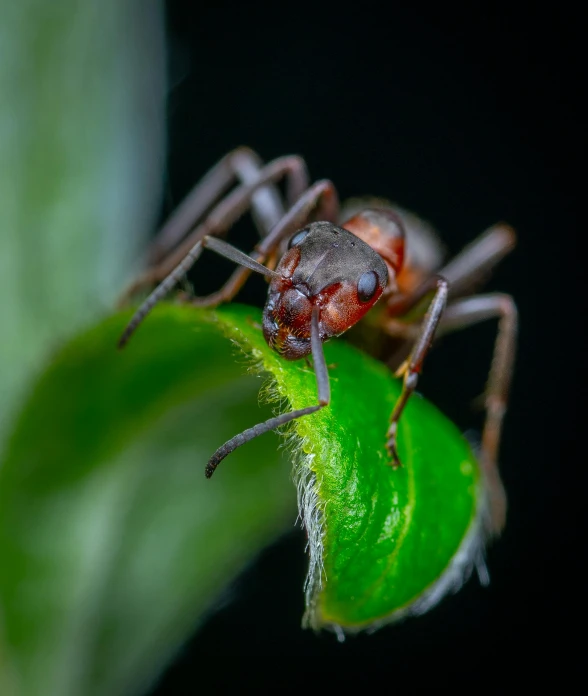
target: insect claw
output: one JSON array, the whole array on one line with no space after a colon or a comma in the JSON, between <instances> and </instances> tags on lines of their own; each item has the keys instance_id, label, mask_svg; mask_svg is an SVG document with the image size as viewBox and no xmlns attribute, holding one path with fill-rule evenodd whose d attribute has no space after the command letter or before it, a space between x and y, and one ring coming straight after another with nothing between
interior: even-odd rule
<instances>
[{"instance_id":1,"label":"insect claw","mask_svg":"<svg viewBox=\"0 0 588 696\"><path fill-rule=\"evenodd\" d=\"M391 437L387 442L386 447L391 459L388 463L394 470L400 468L402 464L399 458L396 447L395 438Z\"/></svg>"},{"instance_id":2,"label":"insect claw","mask_svg":"<svg viewBox=\"0 0 588 696\"><path fill-rule=\"evenodd\" d=\"M229 453L220 452L225 446L223 448L219 448L212 456L209 460L205 468L205 478L210 479L214 473L218 465L225 457Z\"/></svg>"}]
</instances>

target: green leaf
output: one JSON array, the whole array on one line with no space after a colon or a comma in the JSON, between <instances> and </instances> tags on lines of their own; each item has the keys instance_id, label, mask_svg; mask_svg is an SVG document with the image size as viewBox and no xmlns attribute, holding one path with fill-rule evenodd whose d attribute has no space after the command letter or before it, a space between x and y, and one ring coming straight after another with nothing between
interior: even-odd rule
<instances>
[{"instance_id":1,"label":"green leaf","mask_svg":"<svg viewBox=\"0 0 588 696\"><path fill-rule=\"evenodd\" d=\"M0 252L0 443L32 373L42 370L47 353L80 328L92 324L110 308L140 260L140 254L158 208L164 135L165 71L162 11L159 3L106 0L99 2L21 0L2 3L0 32Z\"/></svg>"},{"instance_id":2,"label":"green leaf","mask_svg":"<svg viewBox=\"0 0 588 696\"><path fill-rule=\"evenodd\" d=\"M98 2L24 0L1 3L0 43L0 263L0 453L33 379L43 371L48 354L83 326L91 325L109 309L132 273L159 206L164 135L165 71L162 3L109 0ZM10 662L11 646L4 644L3 616L12 610L0 605L0 693L4 696L17 692L17 670ZM0 558L0 573L7 570L8 559ZM51 694L49 681L38 693ZM31 683L42 675L29 674L26 681Z\"/></svg>"},{"instance_id":3,"label":"green leaf","mask_svg":"<svg viewBox=\"0 0 588 696\"><path fill-rule=\"evenodd\" d=\"M447 592L457 590L475 566L483 566L483 519L485 499L478 463L465 439L450 421L418 394L412 396L399 424L398 439L402 468L392 469L385 446L390 414L401 390L401 382L393 377L385 366L342 341L331 341L325 345L326 361L330 364L331 406L297 421L294 426L300 454L295 473L299 483L299 506L310 540L310 565L307 586L307 626L349 631L373 628L407 615L425 612ZM297 409L317 402L314 373L301 362L288 364L266 346L260 332L250 323L242 324L243 309L230 305L219 312L237 328L233 331L235 340L251 345L275 380L276 392Z\"/></svg>"},{"instance_id":4,"label":"green leaf","mask_svg":"<svg viewBox=\"0 0 588 696\"><path fill-rule=\"evenodd\" d=\"M274 398L285 398L295 408L317 402L314 372L302 361L289 364L268 348L259 329L260 310L231 304L214 312L163 304L154 310L122 353L114 348L130 313L115 315L68 344L55 358L36 385L14 429L0 473L0 590L5 634L21 694L119 694L136 692L149 682L250 555L296 520L289 464L276 456L277 437L269 433L239 448L223 462L210 482L203 475L210 454L229 437L269 416L268 408L257 407L258 378L244 374L247 365L272 374ZM403 420L399 440L403 469L389 468L384 445L389 414L400 386L383 366L343 342L334 340L325 345L332 386L332 405L295 423L290 431L299 451L296 469L301 505L311 544L308 624L353 630L373 625L401 612L425 610L449 585L443 578L460 581L452 567L464 553L471 566L479 507L478 467L468 447L454 426L420 397L413 397ZM227 337L240 345L247 357L235 349Z\"/></svg>"},{"instance_id":5,"label":"green leaf","mask_svg":"<svg viewBox=\"0 0 588 696\"><path fill-rule=\"evenodd\" d=\"M5 635L20 694L92 695L133 693L152 679L216 596L253 553L295 522L295 497L290 480L290 467L279 460L276 435L271 434L236 453L217 479L209 482L204 478L204 465L213 449L255 419L269 417L268 409L256 406L260 380L245 374L241 356L235 362L235 350L211 315L169 305L155 311L125 351L115 349L129 313L116 315L69 343L57 355L35 386L12 434L0 472L0 595Z\"/></svg>"}]
</instances>

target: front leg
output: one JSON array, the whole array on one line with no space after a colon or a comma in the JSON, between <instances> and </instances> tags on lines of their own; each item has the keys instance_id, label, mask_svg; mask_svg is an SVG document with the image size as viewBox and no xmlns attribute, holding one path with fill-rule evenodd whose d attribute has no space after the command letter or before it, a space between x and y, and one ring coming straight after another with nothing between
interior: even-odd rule
<instances>
[{"instance_id":1,"label":"front leg","mask_svg":"<svg viewBox=\"0 0 588 696\"><path fill-rule=\"evenodd\" d=\"M496 537L505 526L507 504L505 491L501 481L498 466L498 453L504 416L506 412L515 356L518 321L518 314L516 306L511 296L498 293L493 293L460 299L448 305L442 316L437 333L443 335L491 319L499 319L498 330L493 357L485 391L485 401L486 415L478 455L484 477L488 500L488 518L486 522L488 532ZM387 334L409 341L422 330L420 325L397 322L389 320L385 327ZM396 373L404 374L406 361Z\"/></svg>"},{"instance_id":2,"label":"front leg","mask_svg":"<svg viewBox=\"0 0 588 696\"><path fill-rule=\"evenodd\" d=\"M423 362L432 344L435 332L440 320L447 301L448 289L448 282L438 275L434 280L436 291L425 317L415 344L409 356L396 372L396 376L404 378L402 391L393 410L387 435L387 448L392 459L391 465L395 468L401 465L397 450L397 428L399 420L408 400L416 387Z\"/></svg>"}]
</instances>

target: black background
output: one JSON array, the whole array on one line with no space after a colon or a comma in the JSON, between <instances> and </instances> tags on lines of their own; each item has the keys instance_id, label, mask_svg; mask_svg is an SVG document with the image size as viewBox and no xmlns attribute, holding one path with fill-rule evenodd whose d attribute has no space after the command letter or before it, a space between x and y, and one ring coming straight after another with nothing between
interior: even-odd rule
<instances>
[{"instance_id":1,"label":"black background","mask_svg":"<svg viewBox=\"0 0 588 696\"><path fill-rule=\"evenodd\" d=\"M511 293L519 305L521 326L518 361L500 460L510 503L507 531L487 554L492 586L482 589L475 578L426 616L339 644L331 634L315 635L299 628L303 609L302 586L306 563L303 532L295 531L262 554L234 585L224 605L197 631L152 691L152 696L196 691L204 679L218 688L283 688L297 676L339 688L351 671L359 670L366 686L379 683L390 688L484 684L490 675L505 681L517 676L533 682L547 674L567 678L576 667L574 630L581 629L583 575L579 572L585 548L580 529L585 461L580 408L583 401L584 250L585 222L579 203L584 152L583 119L578 109L584 84L579 18L560 8L543 15L537 8L525 15L501 8L454 13L363 3L332 9L280 3L269 9L252 4L210 3L170 0L167 4L169 44L169 152L163 215L169 213L206 169L233 147L247 143L267 160L290 152L304 155L313 178L332 178L342 198L369 193L390 198L434 223L452 254L494 222L506 220L518 231L519 245L493 275L487 289ZM491 322L446 339L430 357L419 388L464 429L479 428L482 417L471 409L471 400L482 391L496 328ZM210 261L199 291L208 290L229 267ZM262 304L264 288L254 280L239 299Z\"/></svg>"}]
</instances>

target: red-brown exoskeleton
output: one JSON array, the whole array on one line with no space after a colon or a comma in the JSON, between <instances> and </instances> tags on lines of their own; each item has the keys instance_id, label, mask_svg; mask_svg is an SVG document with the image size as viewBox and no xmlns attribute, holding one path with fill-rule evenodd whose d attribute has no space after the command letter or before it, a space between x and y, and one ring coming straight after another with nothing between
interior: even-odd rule
<instances>
[{"instance_id":1,"label":"red-brown exoskeleton","mask_svg":"<svg viewBox=\"0 0 588 696\"><path fill-rule=\"evenodd\" d=\"M328 406L330 399L329 377L322 347L323 342L346 331L360 320L381 299L375 325L380 333L397 339L399 364L391 365L403 380L402 392L392 412L386 440L392 466L399 466L396 444L397 423L416 384L424 360L436 332L445 332L491 318L499 318L499 330L485 395L486 417L480 445L480 459L490 491L492 527L498 533L504 523L505 499L497 468L497 454L515 352L517 313L512 297L503 294L467 295L485 273L515 245L514 231L502 224L489 229L447 264L442 266L440 246L425 224L414 216L386 203L351 204L348 215L342 217L335 189L330 181L322 180L310 185L304 161L296 156L283 157L263 166L256 153L242 147L226 155L189 194L154 240L150 255L151 268L138 278L124 296L159 283L137 311L119 341L122 348L145 316L184 276L206 247L240 265L220 290L206 297L191 297L187 301L196 306L214 306L233 299L252 270L270 278L270 288L263 316L263 333L268 344L288 361L313 356L319 403L274 417L232 438L215 452L206 466L206 476L210 478L220 461L236 448L264 432ZM219 238L249 207L262 239L249 256ZM285 176L287 185L285 204L275 184ZM239 185L222 198L236 179Z\"/></svg>"}]
</instances>

